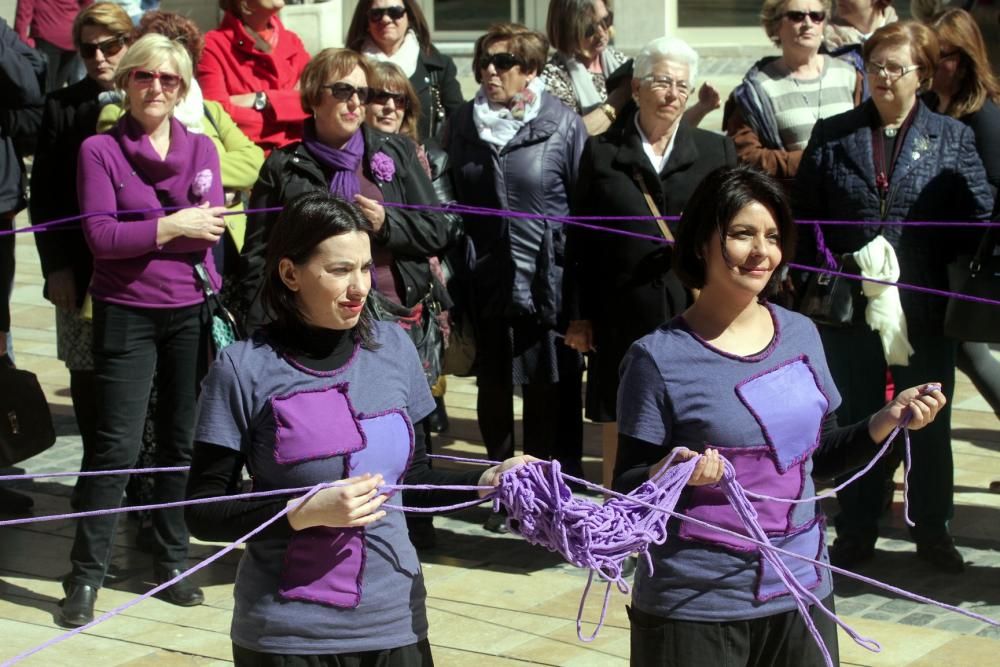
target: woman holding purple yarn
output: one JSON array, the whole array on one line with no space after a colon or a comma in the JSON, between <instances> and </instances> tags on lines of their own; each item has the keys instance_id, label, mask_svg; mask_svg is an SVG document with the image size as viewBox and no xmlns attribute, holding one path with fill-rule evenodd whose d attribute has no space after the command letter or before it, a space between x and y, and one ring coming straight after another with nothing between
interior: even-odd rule
<instances>
[{"instance_id":1,"label":"woman holding purple yarn","mask_svg":"<svg viewBox=\"0 0 1000 667\"><path fill-rule=\"evenodd\" d=\"M931 423L947 399L934 385L909 388L873 415L853 425L838 427L835 412L841 398L831 377L816 327L805 317L769 303L766 297L795 245L794 225L782 187L776 180L749 167L722 167L709 174L692 196L681 219L674 248L675 268L685 287L701 290L694 305L633 345L623 361L619 398L619 447L614 486L619 492L634 489L658 472L671 448L682 448L682 459L707 452L701 478L676 507L679 513L737 533L748 534L716 482L723 470L715 461L716 452L735 469L736 480L748 491L793 501L814 496L813 476L826 479L861 467L896 426L907 420L911 431ZM670 523L667 542L650 547L653 570L640 558L629 611L632 665L764 665L823 665L823 656L797 611L796 602L754 546L734 537L683 521ZM815 503L791 504L753 499L759 522L775 546L826 562L825 523ZM830 571L790 558L786 561L794 576L831 610L833 601ZM811 615L835 663L837 658L836 625L814 607Z\"/></svg>"}]
</instances>

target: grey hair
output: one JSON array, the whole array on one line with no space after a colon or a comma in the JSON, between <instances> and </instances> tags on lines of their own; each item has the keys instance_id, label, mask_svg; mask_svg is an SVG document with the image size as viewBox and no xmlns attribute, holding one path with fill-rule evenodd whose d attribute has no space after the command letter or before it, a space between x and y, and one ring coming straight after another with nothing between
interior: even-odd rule
<instances>
[{"instance_id":1,"label":"grey hair","mask_svg":"<svg viewBox=\"0 0 1000 667\"><path fill-rule=\"evenodd\" d=\"M653 68L656 63L666 60L688 66L690 71L688 84L693 89L697 74L699 59L698 53L686 42L676 37L664 36L654 39L646 44L635 59L633 75L635 79L640 79L651 74Z\"/></svg>"}]
</instances>

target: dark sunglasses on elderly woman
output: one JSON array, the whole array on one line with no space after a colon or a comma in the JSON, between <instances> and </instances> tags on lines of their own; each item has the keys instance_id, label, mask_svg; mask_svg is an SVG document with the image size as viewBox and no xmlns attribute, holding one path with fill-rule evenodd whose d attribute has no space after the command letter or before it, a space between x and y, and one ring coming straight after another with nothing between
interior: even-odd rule
<instances>
[{"instance_id":1,"label":"dark sunglasses on elderly woman","mask_svg":"<svg viewBox=\"0 0 1000 667\"><path fill-rule=\"evenodd\" d=\"M357 94L360 104L365 104L370 100L371 94L371 89L366 87L356 87L343 81L323 86L323 88L329 89L333 97L340 101L349 101L353 95Z\"/></svg>"},{"instance_id":2,"label":"dark sunglasses on elderly woman","mask_svg":"<svg viewBox=\"0 0 1000 667\"><path fill-rule=\"evenodd\" d=\"M815 24L823 23L826 18L826 11L787 11L782 15L792 23L797 24L804 22L805 18L807 17Z\"/></svg>"},{"instance_id":3,"label":"dark sunglasses on elderly woman","mask_svg":"<svg viewBox=\"0 0 1000 667\"><path fill-rule=\"evenodd\" d=\"M604 30L605 32L609 32L613 26L614 16L613 12L609 12L602 20L594 22L585 29L585 38L592 38L597 32L599 28Z\"/></svg>"},{"instance_id":4,"label":"dark sunglasses on elderly woman","mask_svg":"<svg viewBox=\"0 0 1000 667\"><path fill-rule=\"evenodd\" d=\"M170 91L178 88L181 82L181 77L177 74L137 69L131 71L131 77L134 83L142 87L151 86L154 80L159 80L163 90Z\"/></svg>"},{"instance_id":5,"label":"dark sunglasses on elderly woman","mask_svg":"<svg viewBox=\"0 0 1000 667\"><path fill-rule=\"evenodd\" d=\"M375 23L381 22L384 16L388 15L391 20L395 22L403 18L406 14L406 10L404 6L400 5L381 8L370 8L368 11L368 18L370 22Z\"/></svg>"},{"instance_id":6,"label":"dark sunglasses on elderly woman","mask_svg":"<svg viewBox=\"0 0 1000 667\"><path fill-rule=\"evenodd\" d=\"M524 65L523 61L515 55L511 53L495 53L482 56L479 60L479 66L480 70L485 70L492 64L498 72L506 71L511 69L517 65Z\"/></svg>"},{"instance_id":7,"label":"dark sunglasses on elderly woman","mask_svg":"<svg viewBox=\"0 0 1000 667\"><path fill-rule=\"evenodd\" d=\"M83 59L91 59L95 57L98 50L100 50L106 58L116 55L124 48L127 38L123 35L96 43L84 43L79 46L79 53Z\"/></svg>"},{"instance_id":8,"label":"dark sunglasses on elderly woman","mask_svg":"<svg viewBox=\"0 0 1000 667\"><path fill-rule=\"evenodd\" d=\"M391 99L396 109L407 109L409 105L409 101L407 95L403 93L394 93L389 91L378 89L371 89L369 96L369 103L383 105L387 104Z\"/></svg>"}]
</instances>

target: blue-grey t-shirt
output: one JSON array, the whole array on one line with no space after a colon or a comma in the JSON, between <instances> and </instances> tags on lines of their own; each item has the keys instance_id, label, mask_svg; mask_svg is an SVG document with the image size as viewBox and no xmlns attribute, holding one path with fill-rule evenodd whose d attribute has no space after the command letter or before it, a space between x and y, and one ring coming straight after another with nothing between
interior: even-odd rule
<instances>
[{"instance_id":1,"label":"blue-grey t-shirt","mask_svg":"<svg viewBox=\"0 0 1000 667\"><path fill-rule=\"evenodd\" d=\"M756 355L741 357L718 350L691 331L679 316L633 344L622 363L618 409L620 433L668 448L682 446L698 451L715 447L735 466L737 479L746 489L781 498L801 498L814 495L811 453L818 446L822 420L839 406L841 398L831 378L816 327L808 318L769 304L776 334L766 349ZM685 521L673 520L667 542L649 549L655 567L651 573L642 558L635 576L633 603L645 612L675 619L717 622L761 617L794 609L795 603L769 564L763 563L753 545ZM823 520L814 503L794 504L753 500L762 526L775 544L826 563ZM696 518L746 534L719 487L695 487L685 493L677 509ZM822 599L831 592L830 571L783 556L796 578Z\"/></svg>"},{"instance_id":2,"label":"blue-grey t-shirt","mask_svg":"<svg viewBox=\"0 0 1000 667\"><path fill-rule=\"evenodd\" d=\"M195 439L243 452L256 490L303 487L369 472L383 474L387 483L401 483L413 453L413 425L435 408L416 350L407 335L395 324L375 322L376 351L357 347L348 364L334 372L320 373L299 366L262 341L243 341L226 348L205 379L201 393ZM290 539L259 540L248 544L238 567L231 634L235 644L261 652L295 654L329 654L391 648L412 644L426 637L425 593L421 569L401 513L389 511L386 517L363 529L314 528L298 532Z\"/></svg>"}]
</instances>

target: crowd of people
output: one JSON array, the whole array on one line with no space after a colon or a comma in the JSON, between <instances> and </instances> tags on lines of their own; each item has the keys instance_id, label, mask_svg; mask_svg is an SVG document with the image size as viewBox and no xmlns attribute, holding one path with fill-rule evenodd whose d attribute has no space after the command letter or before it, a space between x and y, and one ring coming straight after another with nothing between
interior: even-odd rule
<instances>
[{"instance_id":1,"label":"crowd of people","mask_svg":"<svg viewBox=\"0 0 1000 667\"><path fill-rule=\"evenodd\" d=\"M2 116L0 230L27 206L32 224L81 215L82 224L35 236L83 447L81 471L186 466L139 483L119 474L79 478L70 502L80 511L235 495L248 472L257 491L344 481L307 499L227 500L147 513L136 540L153 555L158 583L184 574L190 533L203 540L233 540L290 507L288 514L250 541L237 576L232 635L238 665L309 664L307 656L376 656L387 665L431 665L422 578L415 549L435 546L431 521L384 511L385 484L492 485L511 467L551 460L582 478L583 418L602 423L603 486L626 492L657 476L666 461L701 456L680 511L731 530L743 530L717 485L727 462L745 488L772 498L753 502L765 531L779 547L851 568L871 560L898 456L838 493L837 539L827 555L823 515L810 498L818 481L841 480L864 464L898 424L914 431L911 510L917 555L943 572L960 573L965 565L947 529L954 511L950 421L956 366L967 373L1000 416L1000 366L982 340L955 340L944 327L947 299L788 269L791 262L948 291L950 265L1000 249L1000 234L907 222L996 220L1000 181L1000 86L978 25L966 9L923 6L925 21L900 21L887 0L762 0L761 27L781 53L756 62L725 102L721 133L697 126L724 101L710 82L699 82L699 53L676 36L655 38L631 58L615 47L611 0L551 0L545 34L511 22L494 25L475 41L472 68L477 90L465 100L454 61L434 46L427 20L414 0L359 0L342 47L311 54L278 17L283 0L220 0L221 23L204 34L186 17L158 10L130 13L117 2L52 2L48 16L72 17L68 30L42 20L33 36L19 7L17 31L0 20ZM787 665L823 662L791 597L747 543L681 523L637 570L630 614L633 664L745 664L765 651ZM69 627L88 624L110 568L117 514L78 519L58 620ZM477 418L488 459L503 462L475 474L437 470L429 463L435 434L449 428L443 397L449 371L477 378ZM435 506L475 497L475 492L405 491L406 505ZM795 575L832 608L832 583L827 570L798 568ZM162 593L173 605L201 605L202 589L183 579ZM13 236L0 236L3 295L13 279ZM15 351L6 297L0 305L0 356ZM233 313L240 342L218 336L219 303ZM814 621L835 654L836 626L814 608ZM514 396L523 396L523 442L515 441ZM502 533L513 528L501 511L484 528ZM455 349L472 345L474 363L454 365ZM564 224L566 216L584 216L605 230ZM21 158L32 153L29 199ZM867 222L831 227L795 221Z\"/></svg>"}]
</instances>

